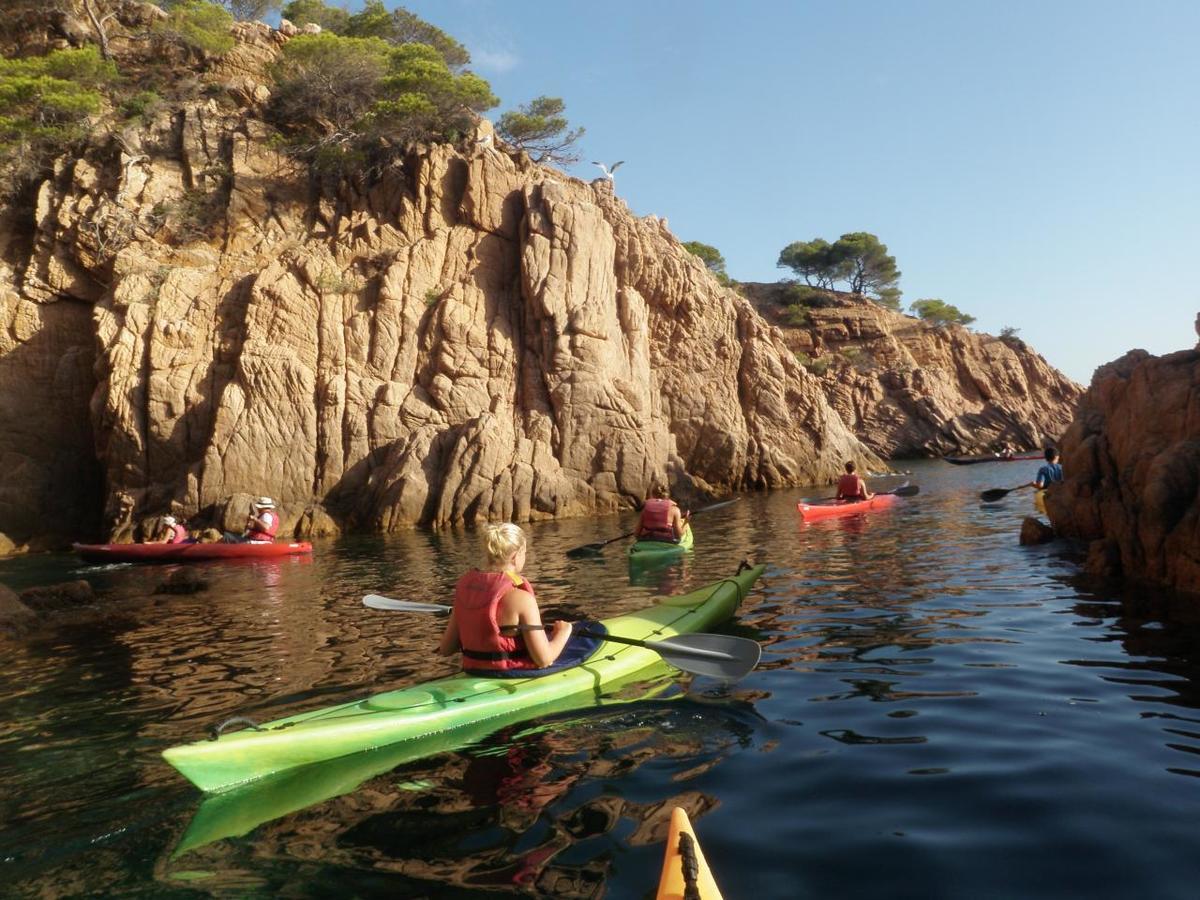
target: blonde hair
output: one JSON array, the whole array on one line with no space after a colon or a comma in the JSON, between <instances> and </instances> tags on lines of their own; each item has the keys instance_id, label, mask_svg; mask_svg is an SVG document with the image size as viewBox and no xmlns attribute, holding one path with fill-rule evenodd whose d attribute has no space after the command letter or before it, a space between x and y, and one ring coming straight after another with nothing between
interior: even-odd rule
<instances>
[{"instance_id":1,"label":"blonde hair","mask_svg":"<svg viewBox=\"0 0 1200 900\"><path fill-rule=\"evenodd\" d=\"M514 523L490 524L485 528L485 546L487 555L491 563L499 563L507 561L510 557L526 544L526 538L522 530Z\"/></svg>"}]
</instances>

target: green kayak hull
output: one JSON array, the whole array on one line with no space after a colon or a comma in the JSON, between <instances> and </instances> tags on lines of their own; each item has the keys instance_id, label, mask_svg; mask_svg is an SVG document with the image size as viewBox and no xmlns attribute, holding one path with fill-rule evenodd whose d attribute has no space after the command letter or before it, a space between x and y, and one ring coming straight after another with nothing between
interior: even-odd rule
<instances>
[{"instance_id":1,"label":"green kayak hull","mask_svg":"<svg viewBox=\"0 0 1200 900\"><path fill-rule=\"evenodd\" d=\"M654 561L675 558L692 549L694 544L694 534L689 524L685 529L683 535L678 543L648 540L635 542L629 549L630 560L636 562Z\"/></svg>"},{"instance_id":2,"label":"green kayak hull","mask_svg":"<svg viewBox=\"0 0 1200 900\"><path fill-rule=\"evenodd\" d=\"M460 746L511 723L538 716L544 710L561 710L592 705L601 699L607 686L624 683L637 674L671 669L653 650L604 641L589 660L580 665L541 677L494 679L461 674L407 688L378 693L361 700L287 717L250 729L167 749L162 756L195 785L206 792L218 792L293 768L405 742L412 742L412 759ZM646 640L702 631L731 618L764 567L756 566L687 594L662 599L659 604L640 611L603 620L611 635Z\"/></svg>"}]
</instances>

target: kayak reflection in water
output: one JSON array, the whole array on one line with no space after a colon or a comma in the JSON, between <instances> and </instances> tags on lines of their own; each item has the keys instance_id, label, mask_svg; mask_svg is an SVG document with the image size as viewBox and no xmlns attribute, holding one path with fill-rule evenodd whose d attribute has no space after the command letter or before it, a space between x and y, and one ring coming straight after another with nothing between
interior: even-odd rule
<instances>
[{"instance_id":1,"label":"kayak reflection in water","mask_svg":"<svg viewBox=\"0 0 1200 900\"><path fill-rule=\"evenodd\" d=\"M678 543L683 536L690 513L682 514L677 504L670 499L668 487L661 482L652 487L641 512L641 517L635 535L640 540L653 540Z\"/></svg>"},{"instance_id":2,"label":"kayak reflection in water","mask_svg":"<svg viewBox=\"0 0 1200 900\"><path fill-rule=\"evenodd\" d=\"M474 569L462 576L456 586L452 611L439 645L439 653L446 657L462 651L464 671L477 675L498 676L551 666L562 654L571 636L572 626L567 622L555 622L544 628L532 586L521 574L525 564L527 548L525 534L514 523L487 525L485 537L488 568L484 571Z\"/></svg>"},{"instance_id":3,"label":"kayak reflection in water","mask_svg":"<svg viewBox=\"0 0 1200 900\"><path fill-rule=\"evenodd\" d=\"M840 477L838 482L836 499L838 503L849 502L858 502L872 499L876 495L869 491L862 477L856 474L856 464L852 461L846 461L845 466L845 474Z\"/></svg>"}]
</instances>

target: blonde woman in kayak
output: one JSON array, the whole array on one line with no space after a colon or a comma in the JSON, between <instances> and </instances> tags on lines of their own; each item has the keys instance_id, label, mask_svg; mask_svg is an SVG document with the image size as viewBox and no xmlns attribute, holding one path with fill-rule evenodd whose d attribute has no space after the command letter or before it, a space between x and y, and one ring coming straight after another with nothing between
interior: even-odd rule
<instances>
[{"instance_id":1,"label":"blonde woman in kayak","mask_svg":"<svg viewBox=\"0 0 1200 900\"><path fill-rule=\"evenodd\" d=\"M554 622L543 630L541 617L531 584L521 576L526 560L527 546L525 535L514 523L488 525L485 531L487 569L473 569L460 578L456 586L453 609L439 645L439 654L449 656L461 651L464 671L478 675L501 676L511 672L549 667L559 658L571 637L572 627L568 622Z\"/></svg>"},{"instance_id":2,"label":"blonde woman in kayak","mask_svg":"<svg viewBox=\"0 0 1200 900\"><path fill-rule=\"evenodd\" d=\"M845 474L838 479L837 502L854 502L870 500L875 496L868 490L864 480L856 472L856 464L852 461L846 461L845 466Z\"/></svg>"}]
</instances>

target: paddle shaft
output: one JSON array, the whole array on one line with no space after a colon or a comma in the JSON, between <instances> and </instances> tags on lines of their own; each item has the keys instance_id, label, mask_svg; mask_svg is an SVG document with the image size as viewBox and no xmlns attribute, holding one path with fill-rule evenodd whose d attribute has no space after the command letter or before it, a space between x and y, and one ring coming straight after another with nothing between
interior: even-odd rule
<instances>
[{"instance_id":1,"label":"paddle shaft","mask_svg":"<svg viewBox=\"0 0 1200 900\"><path fill-rule=\"evenodd\" d=\"M733 655L721 652L686 646L671 643L669 638L664 641L652 641L629 638L608 633L595 632L585 628L573 631L573 633L585 637L592 637L612 642L654 650L658 644L663 644L672 652L686 655L727 661L737 659ZM509 629L528 630L548 630L547 626L543 625L522 624L515 626L502 626L501 630Z\"/></svg>"}]
</instances>

